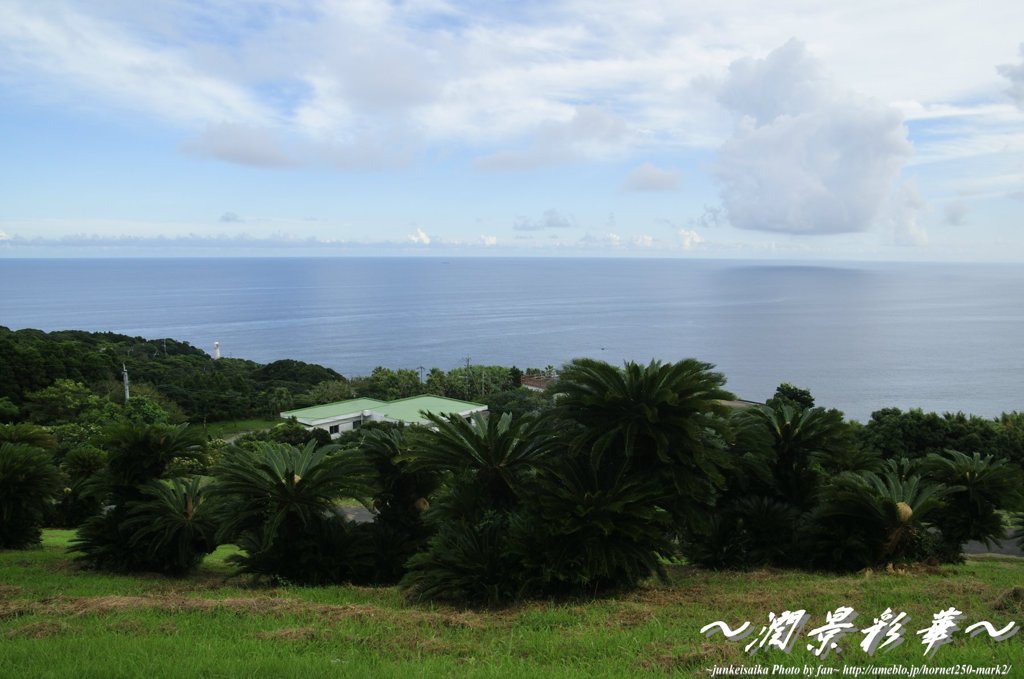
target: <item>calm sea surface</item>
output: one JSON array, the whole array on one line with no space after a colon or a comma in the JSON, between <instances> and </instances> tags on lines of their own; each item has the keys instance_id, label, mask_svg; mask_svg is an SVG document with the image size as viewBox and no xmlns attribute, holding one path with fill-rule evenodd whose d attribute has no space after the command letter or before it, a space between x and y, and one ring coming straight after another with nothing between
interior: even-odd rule
<instances>
[{"instance_id":1,"label":"calm sea surface","mask_svg":"<svg viewBox=\"0 0 1024 679\"><path fill-rule=\"evenodd\" d=\"M744 398L763 400L784 380L812 389L820 405L835 406L862 422L877 408L892 406L993 415L1010 410L1024 410L1024 267L991 265L855 264L812 266L724 261L573 259L278 259L0 260L0 324L12 328L107 330L150 338L173 337L210 351L218 340L224 355L265 362L289 357L327 365L347 375L367 374L376 366L449 369L465 362L541 367L584 355L610 361L695 358L714 363L728 378L728 388Z\"/></svg>"}]
</instances>

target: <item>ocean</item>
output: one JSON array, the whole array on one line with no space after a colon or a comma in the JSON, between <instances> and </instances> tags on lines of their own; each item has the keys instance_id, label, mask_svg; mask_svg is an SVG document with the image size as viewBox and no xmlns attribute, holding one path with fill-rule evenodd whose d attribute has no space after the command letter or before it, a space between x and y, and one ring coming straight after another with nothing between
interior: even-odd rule
<instances>
[{"instance_id":1,"label":"ocean","mask_svg":"<svg viewBox=\"0 0 1024 679\"><path fill-rule=\"evenodd\" d=\"M764 401L782 381L810 389L820 405L841 408L850 418L865 421L875 409L891 406L992 416L1024 407L1024 267L1009 265L871 263L785 264L762 262L664 259L334 258L223 259L0 259L0 324L10 328L79 329L183 340L210 352L218 341L223 355L267 362L288 357L329 366L348 376L366 375L376 366L449 369L467 362L539 368L586 356L610 361L695 358L712 363L728 378L727 387L741 398Z\"/></svg>"}]
</instances>

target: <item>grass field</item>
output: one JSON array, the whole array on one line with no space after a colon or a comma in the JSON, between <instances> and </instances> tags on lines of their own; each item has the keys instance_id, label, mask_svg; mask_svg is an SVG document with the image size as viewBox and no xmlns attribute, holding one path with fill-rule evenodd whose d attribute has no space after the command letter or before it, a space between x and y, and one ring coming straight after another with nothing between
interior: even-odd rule
<instances>
[{"instance_id":1,"label":"grass field","mask_svg":"<svg viewBox=\"0 0 1024 679\"><path fill-rule=\"evenodd\" d=\"M395 588L337 587L313 588L259 586L233 574L223 560L233 547L222 547L205 561L198 575L180 581L156 576L113 576L75 569L64 551L71 531L47 530L42 549L0 552L0 677L347 677L376 676L605 677L674 675L707 677L715 667L764 667L768 676L822 672L858 668L868 677L870 666L913 668L970 665L977 668L1011 667L1007 676L1024 676L1024 633L998 643L983 634L970 639L961 631L928 662L917 631L928 626L933 614L952 605L964 613L961 628L984 619L1001 628L1010 621L1024 624L1024 559L978 556L962 566L892 573L864 573L842 577L767 570L744 573L715 573L682 566L671 567L672 584L652 583L638 591L596 601L535 602L495 611L406 604ZM818 660L805 646L813 641L806 632L825 623L825 614L844 604L860 612L854 630L865 628L888 606L911 615L902 646L871 658L857 646L864 636L856 631L840 642L842 653ZM742 646L756 638L769 613L801 608L812 616L790 655L776 649L747 655ZM733 627L751 621L756 633L742 642L700 636L699 628L720 619Z\"/></svg>"}]
</instances>

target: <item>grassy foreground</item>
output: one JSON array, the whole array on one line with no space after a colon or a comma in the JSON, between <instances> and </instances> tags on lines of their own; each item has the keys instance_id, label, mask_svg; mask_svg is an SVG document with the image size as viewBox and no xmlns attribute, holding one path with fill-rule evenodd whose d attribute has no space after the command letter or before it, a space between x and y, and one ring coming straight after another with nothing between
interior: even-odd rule
<instances>
[{"instance_id":1,"label":"grassy foreground","mask_svg":"<svg viewBox=\"0 0 1024 679\"><path fill-rule=\"evenodd\" d=\"M1012 620L1024 625L1024 559L979 556L960 566L901 573L864 573L842 577L767 570L744 573L714 573L681 566L671 568L672 585L653 583L638 591L598 601L537 602L492 612L406 604L395 588L333 587L324 588L260 587L233 575L223 560L232 548L223 547L205 561L199 574L183 581L154 576L111 576L76 569L64 551L72 531L47 530L41 550L0 552L0 677L145 677L558 676L712 676L712 669L733 666L764 667L764 676L828 676L851 676L855 667L865 676L883 676L870 668L903 667L906 676L919 667L1009 668L1005 676L1024 676L1024 633L1001 642L960 632L928 662L916 631L929 626L933 614L952 605L964 613L961 628L986 619L999 629ZM820 660L807 650L808 631L825 623L825 614L844 604L860 612L854 630L863 629L888 607L909 613L904 645L871 658L857 646L864 636L855 631L840 643L843 652ZM766 623L768 613L800 608L812 616L791 653L763 650L748 656L742 649ZM720 619L734 628L750 620L756 633L741 643L701 636L698 629Z\"/></svg>"}]
</instances>

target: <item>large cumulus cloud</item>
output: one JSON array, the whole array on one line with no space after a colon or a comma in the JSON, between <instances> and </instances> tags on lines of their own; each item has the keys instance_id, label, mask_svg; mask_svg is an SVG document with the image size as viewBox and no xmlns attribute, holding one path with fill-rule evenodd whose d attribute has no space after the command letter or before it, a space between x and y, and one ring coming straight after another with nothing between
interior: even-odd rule
<instances>
[{"instance_id":1,"label":"large cumulus cloud","mask_svg":"<svg viewBox=\"0 0 1024 679\"><path fill-rule=\"evenodd\" d=\"M819 65L800 42L792 40L762 59L744 59L734 62L720 90L720 102L743 116L734 133L721 148L715 171L721 186L721 197L731 223L737 228L799 234L823 234L865 231L880 219L902 165L912 150L898 110L841 90L823 74Z\"/></svg>"}]
</instances>

